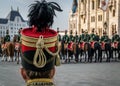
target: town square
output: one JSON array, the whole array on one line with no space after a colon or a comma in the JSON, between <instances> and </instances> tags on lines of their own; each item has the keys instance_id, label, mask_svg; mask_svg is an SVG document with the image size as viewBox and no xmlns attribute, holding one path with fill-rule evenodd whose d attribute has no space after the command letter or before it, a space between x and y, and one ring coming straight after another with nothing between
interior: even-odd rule
<instances>
[{"instance_id":1,"label":"town square","mask_svg":"<svg viewBox=\"0 0 120 86\"><path fill-rule=\"evenodd\" d=\"M0 47L0 86L60 86L67 86L65 85L72 86L120 86L120 66L119 68L120 62L120 4L120 0L5 0L7 1L1 0L0 3Z\"/></svg>"}]
</instances>

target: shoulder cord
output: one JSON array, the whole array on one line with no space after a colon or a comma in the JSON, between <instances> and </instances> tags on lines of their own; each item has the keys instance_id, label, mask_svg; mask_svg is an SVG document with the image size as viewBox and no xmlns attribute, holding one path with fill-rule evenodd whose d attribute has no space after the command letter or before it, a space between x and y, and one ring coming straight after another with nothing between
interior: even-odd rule
<instances>
[{"instance_id":1,"label":"shoulder cord","mask_svg":"<svg viewBox=\"0 0 120 86\"><path fill-rule=\"evenodd\" d=\"M45 55L43 51L43 47L50 55L54 56L57 56L58 59L60 57L56 55L58 55L59 51L58 44L58 40L56 44L58 50L54 53L49 50L44 44L43 36L40 36L37 43L36 42L36 47L37 49L34 56L33 63L36 67L41 68L45 66L47 61L45 60L47 60ZM57 61L57 63L58 63L58 62Z\"/></svg>"}]
</instances>

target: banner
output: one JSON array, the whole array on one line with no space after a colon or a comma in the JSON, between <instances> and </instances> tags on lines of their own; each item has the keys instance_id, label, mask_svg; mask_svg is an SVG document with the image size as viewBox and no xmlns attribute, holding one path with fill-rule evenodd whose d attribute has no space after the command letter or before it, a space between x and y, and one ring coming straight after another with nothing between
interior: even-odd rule
<instances>
[{"instance_id":1,"label":"banner","mask_svg":"<svg viewBox=\"0 0 120 86\"><path fill-rule=\"evenodd\" d=\"M106 11L107 8L109 3L109 0L100 0L100 8L104 11Z\"/></svg>"}]
</instances>

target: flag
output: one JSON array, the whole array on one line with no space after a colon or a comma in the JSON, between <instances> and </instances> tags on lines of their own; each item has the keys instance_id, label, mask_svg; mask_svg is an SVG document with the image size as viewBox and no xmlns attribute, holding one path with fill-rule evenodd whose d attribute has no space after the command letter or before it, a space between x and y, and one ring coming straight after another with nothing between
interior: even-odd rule
<instances>
[{"instance_id":1,"label":"flag","mask_svg":"<svg viewBox=\"0 0 120 86\"><path fill-rule=\"evenodd\" d=\"M73 0L72 12L75 13L76 12L78 3L77 0Z\"/></svg>"},{"instance_id":2,"label":"flag","mask_svg":"<svg viewBox=\"0 0 120 86\"><path fill-rule=\"evenodd\" d=\"M103 11L107 11L106 10L108 6L109 0L100 0L100 7Z\"/></svg>"}]
</instances>

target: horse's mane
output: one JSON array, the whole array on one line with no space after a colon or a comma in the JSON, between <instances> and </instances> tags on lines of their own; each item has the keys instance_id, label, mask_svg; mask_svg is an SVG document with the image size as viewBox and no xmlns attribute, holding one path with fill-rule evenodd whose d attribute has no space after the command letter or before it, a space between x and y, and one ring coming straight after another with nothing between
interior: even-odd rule
<instances>
[{"instance_id":1,"label":"horse's mane","mask_svg":"<svg viewBox=\"0 0 120 86\"><path fill-rule=\"evenodd\" d=\"M37 27L39 32L41 30L44 28L52 26L53 22L54 22L53 17L56 16L55 11L55 10L60 11L62 11L61 7L56 3L54 2L47 2L44 0L40 1L36 1L36 3L31 4L30 7L28 16L29 18L29 25L32 26L33 25Z\"/></svg>"}]
</instances>

